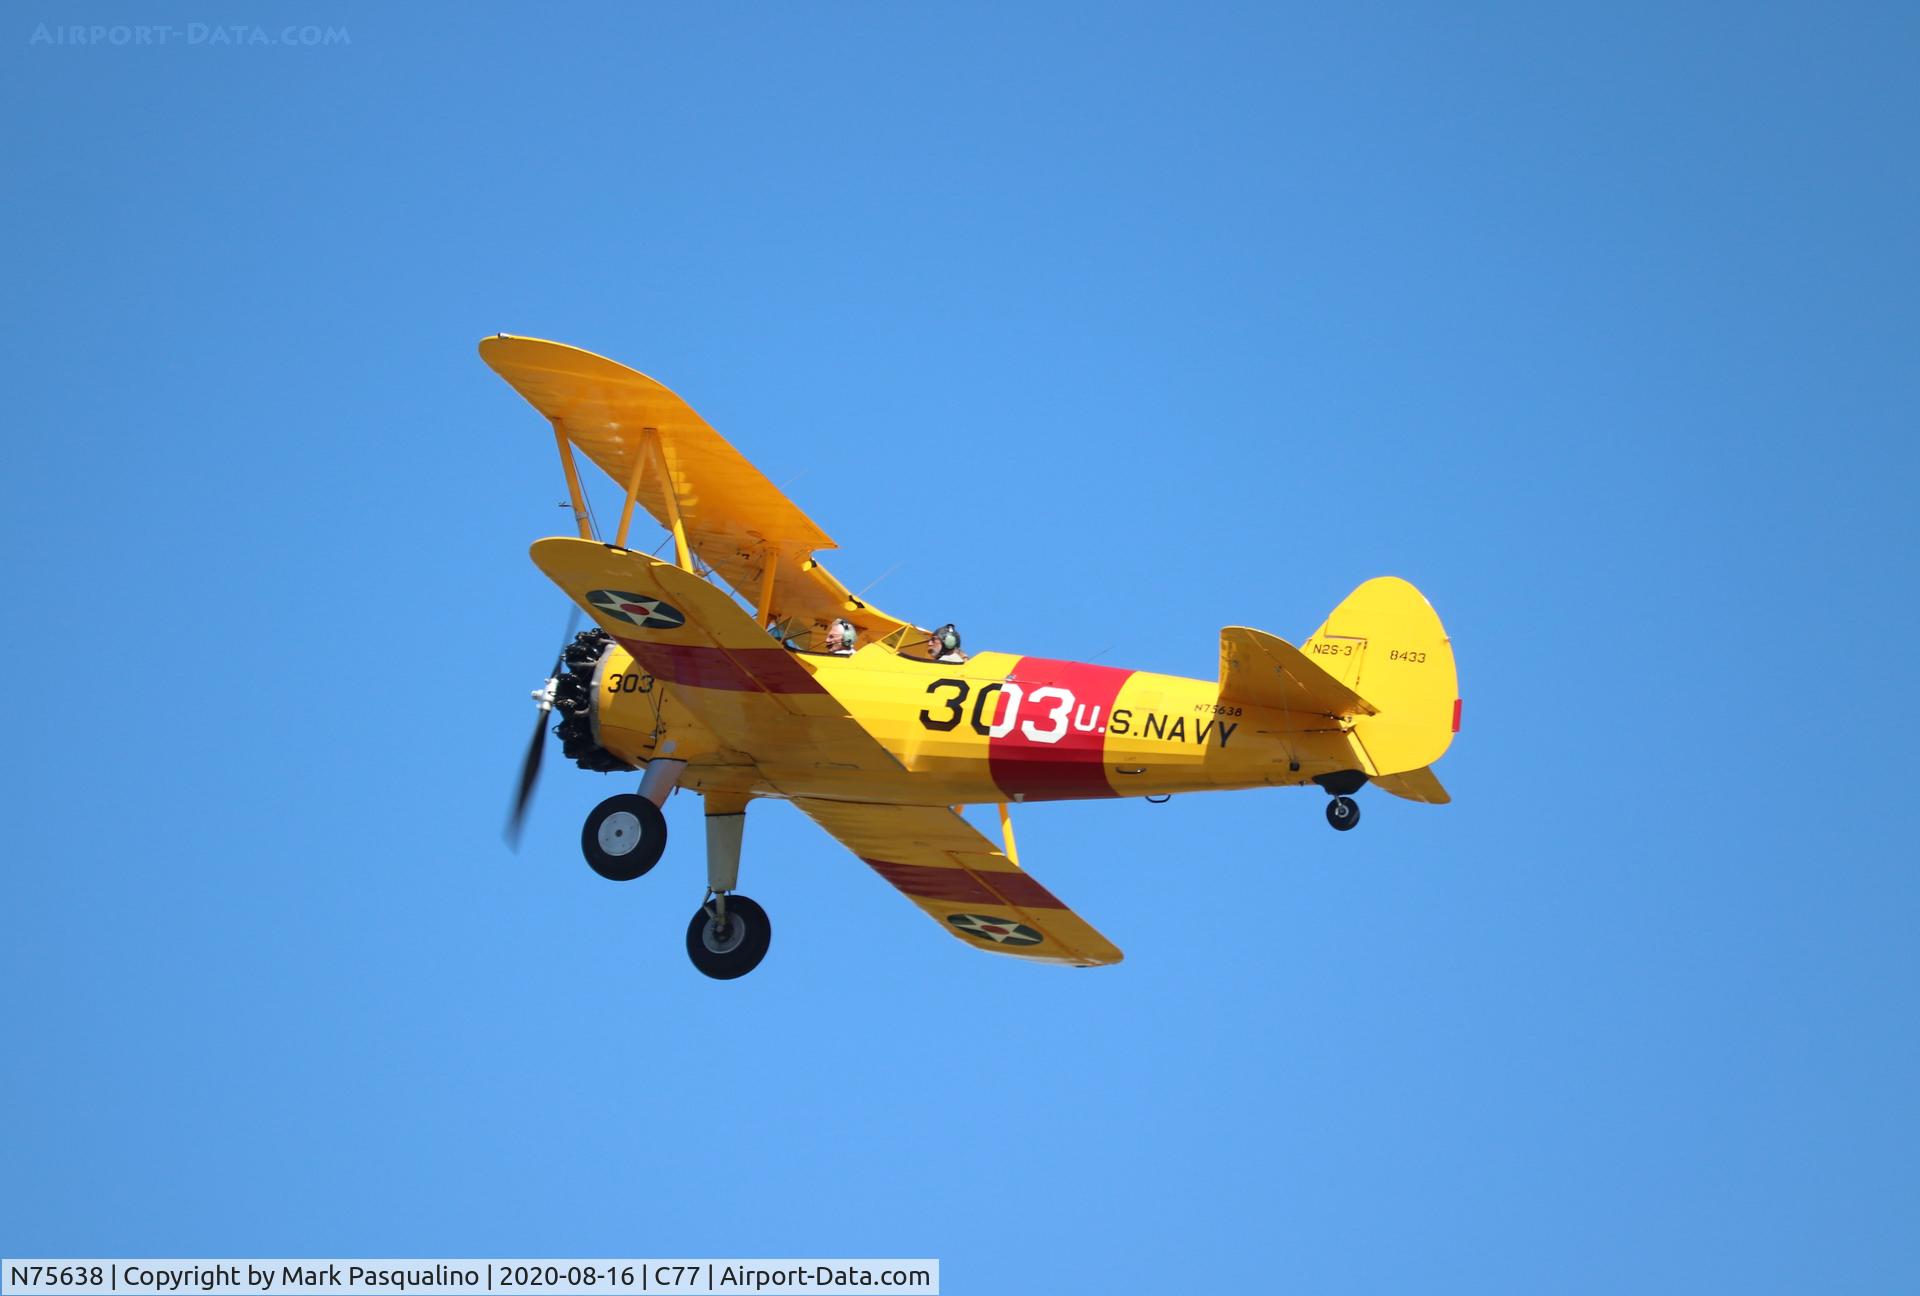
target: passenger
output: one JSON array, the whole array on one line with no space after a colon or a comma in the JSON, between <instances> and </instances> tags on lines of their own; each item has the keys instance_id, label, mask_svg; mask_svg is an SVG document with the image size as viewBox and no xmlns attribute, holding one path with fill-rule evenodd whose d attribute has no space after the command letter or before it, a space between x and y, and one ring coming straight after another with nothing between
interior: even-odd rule
<instances>
[{"instance_id":1,"label":"passenger","mask_svg":"<svg viewBox=\"0 0 1920 1296\"><path fill-rule=\"evenodd\" d=\"M927 643L929 657L932 661L947 663L963 663L968 660L967 655L961 651L961 641L958 631L951 622L930 633Z\"/></svg>"},{"instance_id":2,"label":"passenger","mask_svg":"<svg viewBox=\"0 0 1920 1296\"><path fill-rule=\"evenodd\" d=\"M836 655L852 655L855 647L856 629L850 622L844 619L835 619L828 627L826 641L826 652Z\"/></svg>"}]
</instances>

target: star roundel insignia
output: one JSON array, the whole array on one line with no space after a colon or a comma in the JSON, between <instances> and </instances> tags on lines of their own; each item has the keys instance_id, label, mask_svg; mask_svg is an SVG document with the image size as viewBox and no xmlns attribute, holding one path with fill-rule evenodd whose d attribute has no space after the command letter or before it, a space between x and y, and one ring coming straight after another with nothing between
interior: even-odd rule
<instances>
[{"instance_id":1,"label":"star roundel insignia","mask_svg":"<svg viewBox=\"0 0 1920 1296\"><path fill-rule=\"evenodd\" d=\"M983 941L1006 946L1027 946L1041 943L1044 939L1041 933L1028 926L1003 917L975 914L958 913L947 916L948 923L960 931Z\"/></svg>"},{"instance_id":2,"label":"star roundel insignia","mask_svg":"<svg viewBox=\"0 0 1920 1296\"><path fill-rule=\"evenodd\" d=\"M588 592L585 597L596 610L642 628L669 629L685 624L685 616L677 609L656 598L618 590L599 589Z\"/></svg>"}]
</instances>

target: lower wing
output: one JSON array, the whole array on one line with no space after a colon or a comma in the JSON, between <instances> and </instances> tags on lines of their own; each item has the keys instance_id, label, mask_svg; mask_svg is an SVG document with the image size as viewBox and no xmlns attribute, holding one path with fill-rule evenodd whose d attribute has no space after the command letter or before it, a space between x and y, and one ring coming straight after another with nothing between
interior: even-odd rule
<instances>
[{"instance_id":1,"label":"lower wing","mask_svg":"<svg viewBox=\"0 0 1920 1296\"><path fill-rule=\"evenodd\" d=\"M954 811L944 807L904 806L796 798L794 804L960 940L989 952L1033 960L1081 966L1098 966L1121 962L1123 953Z\"/></svg>"}]
</instances>

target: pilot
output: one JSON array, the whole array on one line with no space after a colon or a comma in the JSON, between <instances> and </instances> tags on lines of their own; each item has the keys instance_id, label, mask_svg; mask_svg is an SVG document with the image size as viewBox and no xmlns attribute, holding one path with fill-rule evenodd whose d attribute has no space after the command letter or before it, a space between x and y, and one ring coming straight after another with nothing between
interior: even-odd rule
<instances>
[{"instance_id":1,"label":"pilot","mask_svg":"<svg viewBox=\"0 0 1920 1296\"><path fill-rule=\"evenodd\" d=\"M927 644L930 659L937 662L952 663L964 663L968 657L961 649L961 638L953 623L948 623L935 630L930 634Z\"/></svg>"},{"instance_id":2,"label":"pilot","mask_svg":"<svg viewBox=\"0 0 1920 1296\"><path fill-rule=\"evenodd\" d=\"M855 647L856 633L855 627L848 621L843 618L838 618L831 622L827 630L826 641L826 652L836 655L852 655Z\"/></svg>"}]
</instances>

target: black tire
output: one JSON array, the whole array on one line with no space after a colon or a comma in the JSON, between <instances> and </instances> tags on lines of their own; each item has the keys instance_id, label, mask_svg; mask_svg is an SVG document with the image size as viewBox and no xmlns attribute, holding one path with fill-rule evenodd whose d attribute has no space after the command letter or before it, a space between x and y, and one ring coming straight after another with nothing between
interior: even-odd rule
<instances>
[{"instance_id":1,"label":"black tire","mask_svg":"<svg viewBox=\"0 0 1920 1296\"><path fill-rule=\"evenodd\" d=\"M690 959L699 971L713 979L734 979L745 975L759 965L770 947L771 925L765 911L755 902L744 896L729 894L725 898L726 932L716 932L710 912L711 901L693 916L687 932L687 947Z\"/></svg>"},{"instance_id":2,"label":"black tire","mask_svg":"<svg viewBox=\"0 0 1920 1296\"><path fill-rule=\"evenodd\" d=\"M660 808L650 800L637 794L620 794L603 801L588 816L582 830L582 853L595 872L612 881L631 881L649 872L660 859L667 843L667 824Z\"/></svg>"},{"instance_id":3,"label":"black tire","mask_svg":"<svg viewBox=\"0 0 1920 1296\"><path fill-rule=\"evenodd\" d=\"M1360 818L1360 808L1353 798L1346 796L1338 796L1331 799L1327 806L1326 812L1327 820L1332 827L1340 831L1347 831L1356 826Z\"/></svg>"}]
</instances>

